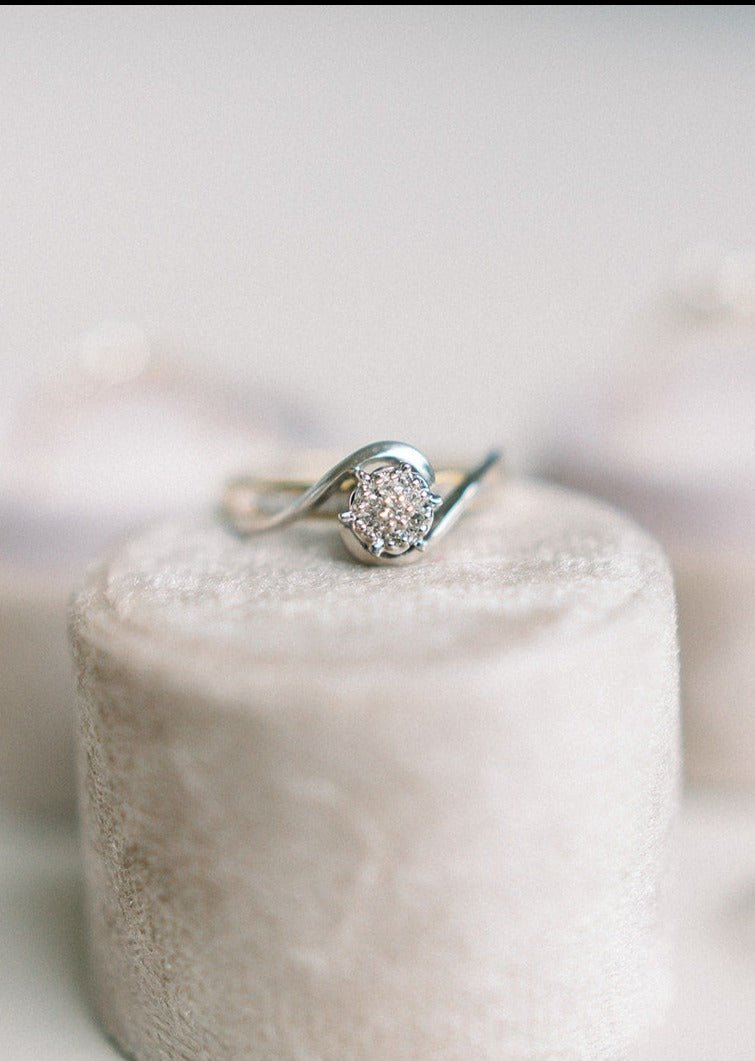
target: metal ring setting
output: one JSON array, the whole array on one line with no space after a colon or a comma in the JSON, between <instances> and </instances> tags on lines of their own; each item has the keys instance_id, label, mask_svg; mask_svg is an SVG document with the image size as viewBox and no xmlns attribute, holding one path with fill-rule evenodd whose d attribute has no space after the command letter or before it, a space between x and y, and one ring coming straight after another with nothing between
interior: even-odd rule
<instances>
[{"instance_id":1,"label":"metal ring setting","mask_svg":"<svg viewBox=\"0 0 755 1061\"><path fill-rule=\"evenodd\" d=\"M445 473L456 482L444 496L435 490L436 476L432 465L420 451L404 442L384 441L364 446L347 456L312 485L259 479L241 479L228 484L223 503L223 513L226 520L237 533L247 535L270 531L304 518L331 514L337 517L343 542L352 556L363 563L383 566L414 563L456 523L491 472L500 464L501 454L496 450L490 452L478 465L464 472ZM270 499L295 492L295 499L271 509Z\"/></svg>"}]
</instances>

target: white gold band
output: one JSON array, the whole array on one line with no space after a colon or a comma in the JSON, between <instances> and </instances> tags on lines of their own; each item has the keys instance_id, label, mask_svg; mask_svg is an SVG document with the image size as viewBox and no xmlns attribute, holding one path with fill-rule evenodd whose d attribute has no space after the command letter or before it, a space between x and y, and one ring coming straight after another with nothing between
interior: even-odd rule
<instances>
[{"instance_id":1,"label":"white gold band","mask_svg":"<svg viewBox=\"0 0 755 1061\"><path fill-rule=\"evenodd\" d=\"M481 486L501 464L501 454L494 449L480 463L467 470L447 469L437 475L426 457L414 447L393 440L369 444L348 455L312 485L290 480L240 479L228 484L221 507L226 521L238 534L249 535L282 527L303 518L337 515L343 540L351 554L362 562L381 565L415 562L427 548L451 528L467 508ZM446 495L433 491L435 483L450 485Z\"/></svg>"}]
</instances>

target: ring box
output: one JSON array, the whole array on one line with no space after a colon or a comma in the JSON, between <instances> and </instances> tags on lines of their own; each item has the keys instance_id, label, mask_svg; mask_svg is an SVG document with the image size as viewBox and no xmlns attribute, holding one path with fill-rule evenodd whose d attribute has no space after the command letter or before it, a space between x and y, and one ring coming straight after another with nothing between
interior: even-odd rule
<instances>
[{"instance_id":1,"label":"ring box","mask_svg":"<svg viewBox=\"0 0 755 1061\"><path fill-rule=\"evenodd\" d=\"M92 569L71 614L79 687L82 826L93 977L102 1024L128 1054L141 1061L159 1056L363 1059L627 1058L662 1022L670 988L670 834L676 810L678 761L677 659L673 589L667 564L656 543L617 513L583 497L535 483L512 481L415 567L365 568L344 555L334 525L310 522L242 541L211 522L170 520L131 539Z\"/></svg>"}]
</instances>

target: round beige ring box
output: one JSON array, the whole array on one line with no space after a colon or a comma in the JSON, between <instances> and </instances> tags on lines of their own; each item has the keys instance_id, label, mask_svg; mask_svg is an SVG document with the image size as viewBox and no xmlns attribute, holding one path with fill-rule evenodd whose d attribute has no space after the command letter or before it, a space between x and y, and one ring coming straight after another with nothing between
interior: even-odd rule
<instances>
[{"instance_id":1,"label":"round beige ring box","mask_svg":"<svg viewBox=\"0 0 755 1061\"><path fill-rule=\"evenodd\" d=\"M467 516L447 539L414 567L364 568L345 555L334 526L309 523L242 541L208 520L163 523L124 544L94 568L76 600L72 624L79 680L81 803L93 980L102 1024L128 1055L137 1059L433 1059L627 1058L662 1022L670 990L669 837L676 806L678 763L677 652L672 584L665 558L655 543L619 514L584 497L535 483L511 482L487 509Z\"/></svg>"}]
</instances>

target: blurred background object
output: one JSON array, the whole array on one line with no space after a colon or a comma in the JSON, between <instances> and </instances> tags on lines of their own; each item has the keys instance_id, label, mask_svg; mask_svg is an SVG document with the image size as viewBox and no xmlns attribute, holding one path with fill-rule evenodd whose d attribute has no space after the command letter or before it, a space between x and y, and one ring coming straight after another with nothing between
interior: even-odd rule
<instances>
[{"instance_id":1,"label":"blurred background object","mask_svg":"<svg viewBox=\"0 0 755 1061\"><path fill-rule=\"evenodd\" d=\"M679 610L686 771L692 781L755 787L755 434L755 254L700 247L681 256L666 298L661 296L641 320L630 361L602 391L578 398L563 412L548 466L561 480L605 498L628 511L665 544L675 572Z\"/></svg>"},{"instance_id":2,"label":"blurred background object","mask_svg":"<svg viewBox=\"0 0 755 1061\"><path fill-rule=\"evenodd\" d=\"M67 601L86 564L111 543L131 530L165 513L203 508L211 513L223 480L241 469L268 464L284 446L306 438L307 421L281 398L232 386L187 366L184 359L131 323L106 322L87 332L77 343L60 352L59 367L4 403L0 424L0 803L18 812L71 813L74 793L72 745L74 689L65 629Z\"/></svg>"}]
</instances>

